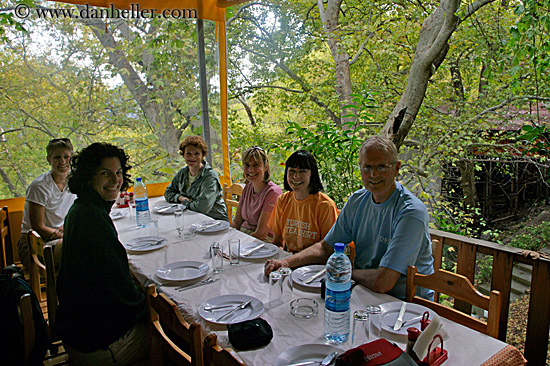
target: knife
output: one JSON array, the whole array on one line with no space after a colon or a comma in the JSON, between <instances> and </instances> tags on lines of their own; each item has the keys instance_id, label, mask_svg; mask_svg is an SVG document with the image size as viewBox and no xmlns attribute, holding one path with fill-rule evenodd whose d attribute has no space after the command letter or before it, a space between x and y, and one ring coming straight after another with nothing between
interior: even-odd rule
<instances>
[{"instance_id":1,"label":"knife","mask_svg":"<svg viewBox=\"0 0 550 366\"><path fill-rule=\"evenodd\" d=\"M204 231L209 228L212 227L219 225L221 223L218 221L214 221L216 222L213 222L201 225L200 227L195 230L199 231Z\"/></svg>"},{"instance_id":2,"label":"knife","mask_svg":"<svg viewBox=\"0 0 550 366\"><path fill-rule=\"evenodd\" d=\"M338 356L338 352L333 352L325 357L321 362L317 361L307 361L298 363L294 363L286 366L300 366L311 365L316 364L320 366L327 366L331 364L334 359Z\"/></svg>"},{"instance_id":3,"label":"knife","mask_svg":"<svg viewBox=\"0 0 550 366\"><path fill-rule=\"evenodd\" d=\"M174 207L176 207L179 205L177 204L174 204L158 209L157 212L163 212L168 210Z\"/></svg>"},{"instance_id":4,"label":"knife","mask_svg":"<svg viewBox=\"0 0 550 366\"><path fill-rule=\"evenodd\" d=\"M324 268L318 272L310 277L303 281L304 284L309 284L315 280L319 277L325 274L326 270L326 268Z\"/></svg>"},{"instance_id":5,"label":"knife","mask_svg":"<svg viewBox=\"0 0 550 366\"><path fill-rule=\"evenodd\" d=\"M240 255L244 256L248 256L252 254L254 252L260 249L265 246L265 243L261 244L260 244L253 248L247 251L241 253L243 254Z\"/></svg>"},{"instance_id":6,"label":"knife","mask_svg":"<svg viewBox=\"0 0 550 366\"><path fill-rule=\"evenodd\" d=\"M216 321L220 321L222 319L232 314L238 310L243 309L249 305L252 301L253 300L249 300L249 301L244 302L236 306L233 309L217 318Z\"/></svg>"},{"instance_id":7,"label":"knife","mask_svg":"<svg viewBox=\"0 0 550 366\"><path fill-rule=\"evenodd\" d=\"M397 319L394 325L393 330L396 331L400 330L401 327L403 323L403 318L405 313L406 307L406 302L403 302Z\"/></svg>"},{"instance_id":8,"label":"knife","mask_svg":"<svg viewBox=\"0 0 550 366\"><path fill-rule=\"evenodd\" d=\"M182 291L210 284L215 282L219 280L219 278L216 278L214 279L210 277L205 280L189 285L176 287L175 289L178 291Z\"/></svg>"}]
</instances>

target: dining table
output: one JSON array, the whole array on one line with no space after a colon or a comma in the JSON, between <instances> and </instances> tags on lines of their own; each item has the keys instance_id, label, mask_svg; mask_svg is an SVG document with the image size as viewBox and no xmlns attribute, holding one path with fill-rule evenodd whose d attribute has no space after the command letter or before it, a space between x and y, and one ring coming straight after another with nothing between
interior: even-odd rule
<instances>
[{"instance_id":1,"label":"dining table","mask_svg":"<svg viewBox=\"0 0 550 366\"><path fill-rule=\"evenodd\" d=\"M193 238L182 239L177 231L172 207L162 210L167 204L162 196L149 200L151 218L158 227L158 236L164 240L153 250L143 250L139 247L127 248L129 264L134 276L144 286L154 283L158 289L175 302L186 319L200 323L205 336L214 331L222 347L231 347L228 338L227 324L204 319L204 303L225 295L252 297L262 303L246 309L245 316L261 317L271 326L273 333L272 341L262 348L251 350L235 350L237 355L248 365L273 365L280 355L298 346L310 347L329 344L324 337L324 302L318 288L296 285L285 290L290 295L282 302L269 302L269 280L264 274L264 264L268 257L260 255L242 256L238 264L230 265L228 258L223 261L223 272L214 274L211 269L212 263L210 247L214 242L218 242L226 254L228 239L240 239L241 249L255 247L260 241L225 224L221 228L196 231ZM448 353L448 358L443 365L479 365L504 348L506 343L441 317L440 321L445 334L444 347ZM367 305L381 305L384 309L387 304L400 304L401 300L386 294L376 293L361 285L353 287L350 300L351 315L357 310L364 310ZM134 213L123 214L115 208L111 211L121 244L135 243L135 239L149 234L148 228L137 228ZM381 316L373 317L368 339L364 324L357 325L355 343L351 344L351 336L347 342L334 346L344 351L356 345L358 341L374 340L373 335L383 337L405 349L407 340L402 334L378 333L375 329L381 329ZM192 279L170 278L158 269L167 268L179 262L199 263L208 265ZM319 305L318 314L309 319L298 319L290 314L290 300L298 298L314 299ZM212 219L202 213L184 210L184 228L196 227L207 228ZM265 252L271 258L283 258L291 254L278 249ZM209 284L180 290L179 287L197 283L209 278Z\"/></svg>"}]
</instances>

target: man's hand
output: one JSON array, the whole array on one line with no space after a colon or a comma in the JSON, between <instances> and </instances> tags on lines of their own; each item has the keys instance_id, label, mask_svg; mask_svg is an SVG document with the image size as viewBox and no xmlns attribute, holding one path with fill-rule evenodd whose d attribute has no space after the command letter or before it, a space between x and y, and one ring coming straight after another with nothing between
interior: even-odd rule
<instances>
[{"instance_id":1,"label":"man's hand","mask_svg":"<svg viewBox=\"0 0 550 366\"><path fill-rule=\"evenodd\" d=\"M272 272L277 270L282 267L290 267L288 263L284 260L281 260L271 259L267 261L266 262L264 268L264 273L267 277Z\"/></svg>"}]
</instances>

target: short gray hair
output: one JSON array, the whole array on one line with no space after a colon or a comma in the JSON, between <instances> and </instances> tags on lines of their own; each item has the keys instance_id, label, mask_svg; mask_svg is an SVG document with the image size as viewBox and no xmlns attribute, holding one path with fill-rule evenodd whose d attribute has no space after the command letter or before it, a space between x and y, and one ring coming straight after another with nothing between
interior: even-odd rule
<instances>
[{"instance_id":1,"label":"short gray hair","mask_svg":"<svg viewBox=\"0 0 550 366\"><path fill-rule=\"evenodd\" d=\"M360 151L360 157L367 148L373 148L380 151L387 153L390 157L392 162L398 162L398 152L396 147L394 143L388 138L384 136L379 135L375 135L366 139L362 144Z\"/></svg>"}]
</instances>

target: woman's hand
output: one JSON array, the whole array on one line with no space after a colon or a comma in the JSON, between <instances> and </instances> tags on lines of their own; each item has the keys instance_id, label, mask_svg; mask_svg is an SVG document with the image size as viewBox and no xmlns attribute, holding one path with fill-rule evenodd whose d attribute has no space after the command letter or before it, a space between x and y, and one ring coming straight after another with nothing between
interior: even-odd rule
<instances>
[{"instance_id":1,"label":"woman's hand","mask_svg":"<svg viewBox=\"0 0 550 366\"><path fill-rule=\"evenodd\" d=\"M56 240L54 239L59 239L63 238L63 227L59 227L61 228L57 228L54 232L53 231L50 235L47 241Z\"/></svg>"}]
</instances>

